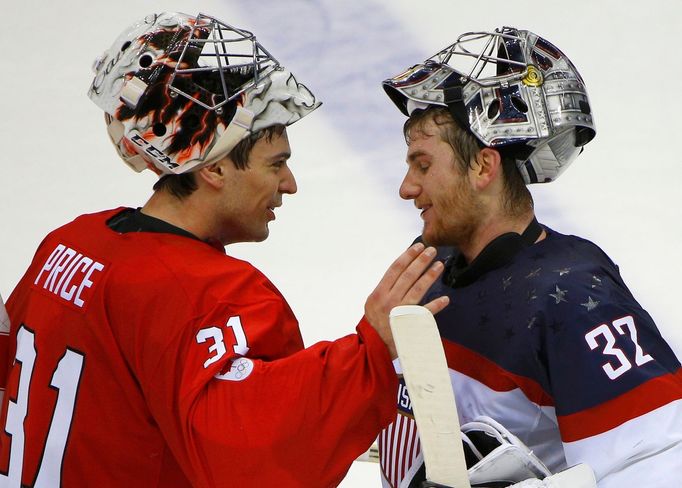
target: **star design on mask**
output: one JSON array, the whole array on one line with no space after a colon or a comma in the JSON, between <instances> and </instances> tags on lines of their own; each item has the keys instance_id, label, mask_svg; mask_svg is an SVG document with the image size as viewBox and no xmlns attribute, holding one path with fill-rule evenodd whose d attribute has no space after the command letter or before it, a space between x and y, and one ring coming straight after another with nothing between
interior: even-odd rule
<instances>
[{"instance_id":1,"label":"star design on mask","mask_svg":"<svg viewBox=\"0 0 682 488\"><path fill-rule=\"evenodd\" d=\"M480 290L477 295L477 302L479 302L479 303L485 300L486 296L486 291L484 290Z\"/></svg>"},{"instance_id":2,"label":"star design on mask","mask_svg":"<svg viewBox=\"0 0 682 488\"><path fill-rule=\"evenodd\" d=\"M535 261L538 261L543 259L545 258L545 254L543 253L536 253L530 257Z\"/></svg>"},{"instance_id":3,"label":"star design on mask","mask_svg":"<svg viewBox=\"0 0 682 488\"><path fill-rule=\"evenodd\" d=\"M510 276L506 278L503 278L502 282L503 290L506 291L511 285L511 283L512 277Z\"/></svg>"},{"instance_id":4,"label":"star design on mask","mask_svg":"<svg viewBox=\"0 0 682 488\"><path fill-rule=\"evenodd\" d=\"M480 316L479 321L479 327L483 327L487 326L490 321L490 319L488 315L486 314L484 314Z\"/></svg>"},{"instance_id":5,"label":"star design on mask","mask_svg":"<svg viewBox=\"0 0 682 488\"><path fill-rule=\"evenodd\" d=\"M602 280L596 275L592 275L592 281L591 288L595 288L601 286L602 284Z\"/></svg>"},{"instance_id":6,"label":"star design on mask","mask_svg":"<svg viewBox=\"0 0 682 488\"><path fill-rule=\"evenodd\" d=\"M571 269L570 267L566 267L568 268L563 268L555 270L553 271L557 273L558 273L560 277L566 275L570 273Z\"/></svg>"},{"instance_id":7,"label":"star design on mask","mask_svg":"<svg viewBox=\"0 0 682 488\"><path fill-rule=\"evenodd\" d=\"M533 300L537 299L536 290L534 289L527 291L526 300L527 302L531 302Z\"/></svg>"},{"instance_id":8,"label":"star design on mask","mask_svg":"<svg viewBox=\"0 0 682 488\"><path fill-rule=\"evenodd\" d=\"M559 305L558 304L563 301L563 302L567 302L568 301L564 298L567 293L567 290L562 290L557 286L559 285L555 285L555 293L548 295L555 299L555 304Z\"/></svg>"},{"instance_id":9,"label":"star design on mask","mask_svg":"<svg viewBox=\"0 0 682 488\"><path fill-rule=\"evenodd\" d=\"M588 299L586 303L581 303L580 305L585 307L587 310L589 312L596 308L597 306L600 302L595 300L593 300L591 296L588 296Z\"/></svg>"},{"instance_id":10,"label":"star design on mask","mask_svg":"<svg viewBox=\"0 0 682 488\"><path fill-rule=\"evenodd\" d=\"M533 270L527 275L524 277L527 279L538 277L542 268L538 268L534 270Z\"/></svg>"},{"instance_id":11,"label":"star design on mask","mask_svg":"<svg viewBox=\"0 0 682 488\"><path fill-rule=\"evenodd\" d=\"M512 303L510 302L508 302L504 304L504 309L506 314L508 314L512 311L513 307Z\"/></svg>"},{"instance_id":12,"label":"star design on mask","mask_svg":"<svg viewBox=\"0 0 682 488\"><path fill-rule=\"evenodd\" d=\"M513 328L507 328L506 330L505 328L504 339L510 339L517 334L511 329Z\"/></svg>"}]
</instances>

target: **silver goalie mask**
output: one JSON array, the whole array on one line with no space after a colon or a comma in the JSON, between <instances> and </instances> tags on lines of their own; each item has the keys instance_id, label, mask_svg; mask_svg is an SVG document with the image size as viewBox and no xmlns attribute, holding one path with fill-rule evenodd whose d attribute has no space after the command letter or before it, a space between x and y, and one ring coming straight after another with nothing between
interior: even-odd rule
<instances>
[{"instance_id":1,"label":"silver goalie mask","mask_svg":"<svg viewBox=\"0 0 682 488\"><path fill-rule=\"evenodd\" d=\"M495 148L514 157L526 183L550 182L556 179L577 156L596 133L585 85L579 73L569 59L551 43L531 32L503 26L493 32L473 32L462 34L455 43L440 51L425 61L382 83L383 87L392 100L405 115L432 105L446 106L457 123L476 137L483 145Z\"/></svg>"},{"instance_id":2,"label":"silver goalie mask","mask_svg":"<svg viewBox=\"0 0 682 488\"><path fill-rule=\"evenodd\" d=\"M124 31L113 44L94 64L95 77L87 94L105 113L109 134L122 159L137 172L149 168L159 174L178 174L198 169L226 156L242 139L264 128L275 125L290 125L318 107L321 103L258 42L251 32L231 26L202 13L195 17L180 13L150 14Z\"/></svg>"}]
</instances>

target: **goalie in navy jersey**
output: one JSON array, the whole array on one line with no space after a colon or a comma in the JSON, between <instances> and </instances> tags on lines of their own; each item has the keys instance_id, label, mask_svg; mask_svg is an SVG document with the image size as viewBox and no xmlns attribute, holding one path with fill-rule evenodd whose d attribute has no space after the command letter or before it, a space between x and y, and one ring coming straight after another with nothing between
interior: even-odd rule
<instances>
[{"instance_id":1,"label":"goalie in navy jersey","mask_svg":"<svg viewBox=\"0 0 682 488\"><path fill-rule=\"evenodd\" d=\"M44 237L28 270L7 301L10 322L9 353L0 359L10 374L0 376L0 387L7 385L0 420L0 486L139 487L326 487L338 485L353 461L394 417L396 378L390 358L396 354L388 326L389 309L401 303L417 303L443 269L442 263L431 264L436 249L413 246L397 259L368 300L356 334L305 349L295 316L277 288L254 266L225 254L225 244L265 240L284 195L296 193L296 182L288 162L291 152L285 128L319 107L318 99L247 32L206 15L163 13L148 16L125 30L97 62L89 97L104 111L108 132L121 158L137 172L148 168L160 175L152 196L142 208L118 208L79 217ZM434 313L448 302L445 297L430 305Z\"/></svg>"},{"instance_id":2,"label":"goalie in navy jersey","mask_svg":"<svg viewBox=\"0 0 682 488\"><path fill-rule=\"evenodd\" d=\"M423 220L422 241L439 247L439 257L447 266L442 278L426 297L448 294L451 304L436 317L446 353L461 422L467 423L482 415L494 419L516 436L553 472L584 462L593 469L599 488L679 486L682 469L682 375L680 363L651 318L631 294L614 263L598 246L580 237L565 235L535 221L533 200L526 185L553 181L566 169L595 135L593 116L584 81L570 60L550 42L528 31L504 27L491 32L468 32L431 58L382 83L386 93L408 119L403 127L407 148L407 171L400 187L400 197L414 202ZM409 394L400 386L397 419L379 438L384 486L396 488L416 487L423 478L421 448L410 409Z\"/></svg>"}]
</instances>

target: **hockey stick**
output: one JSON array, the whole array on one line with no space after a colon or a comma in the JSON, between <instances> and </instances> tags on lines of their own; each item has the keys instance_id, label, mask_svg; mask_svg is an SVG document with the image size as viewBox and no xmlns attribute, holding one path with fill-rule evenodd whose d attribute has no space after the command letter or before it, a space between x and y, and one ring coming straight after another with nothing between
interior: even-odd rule
<instances>
[{"instance_id":1,"label":"hockey stick","mask_svg":"<svg viewBox=\"0 0 682 488\"><path fill-rule=\"evenodd\" d=\"M427 308L415 305L396 306L390 313L390 324L407 388L409 393L421 443L426 470L426 481L456 488L470 488L454 394L451 383L442 343L434 317Z\"/></svg>"},{"instance_id":2,"label":"hockey stick","mask_svg":"<svg viewBox=\"0 0 682 488\"><path fill-rule=\"evenodd\" d=\"M380 460L378 444L375 441L367 451L358 457L355 461L364 462L379 463Z\"/></svg>"}]
</instances>

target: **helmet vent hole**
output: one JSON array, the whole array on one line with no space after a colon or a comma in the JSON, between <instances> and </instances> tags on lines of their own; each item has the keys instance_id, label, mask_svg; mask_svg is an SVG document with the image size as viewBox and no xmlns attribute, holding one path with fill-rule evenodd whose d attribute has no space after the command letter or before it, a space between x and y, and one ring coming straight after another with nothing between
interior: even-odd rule
<instances>
[{"instance_id":1,"label":"helmet vent hole","mask_svg":"<svg viewBox=\"0 0 682 488\"><path fill-rule=\"evenodd\" d=\"M143 54L139 59L139 63L140 67L145 68L147 68L151 66L154 60L154 58L149 54Z\"/></svg>"},{"instance_id":2,"label":"helmet vent hole","mask_svg":"<svg viewBox=\"0 0 682 488\"><path fill-rule=\"evenodd\" d=\"M124 42L120 49L121 51L122 52L128 49L128 48L131 44L131 41L127 41L125 42Z\"/></svg>"},{"instance_id":3,"label":"helmet vent hole","mask_svg":"<svg viewBox=\"0 0 682 488\"><path fill-rule=\"evenodd\" d=\"M159 122L154 124L152 129L154 134L158 137L161 137L165 135L167 130L165 124Z\"/></svg>"},{"instance_id":4,"label":"helmet vent hole","mask_svg":"<svg viewBox=\"0 0 682 488\"><path fill-rule=\"evenodd\" d=\"M591 109L589 103L583 100L580 100L579 102L579 106L582 113L589 115L591 113Z\"/></svg>"},{"instance_id":5,"label":"helmet vent hole","mask_svg":"<svg viewBox=\"0 0 682 488\"><path fill-rule=\"evenodd\" d=\"M500 103L499 99L494 99L490 104L488 107L487 115L489 120L491 120L495 118L499 113L500 109Z\"/></svg>"},{"instance_id":6,"label":"helmet vent hole","mask_svg":"<svg viewBox=\"0 0 682 488\"><path fill-rule=\"evenodd\" d=\"M528 111L528 107L526 103L519 97L515 96L511 96L511 101L513 106L519 111L523 113L527 113Z\"/></svg>"}]
</instances>

